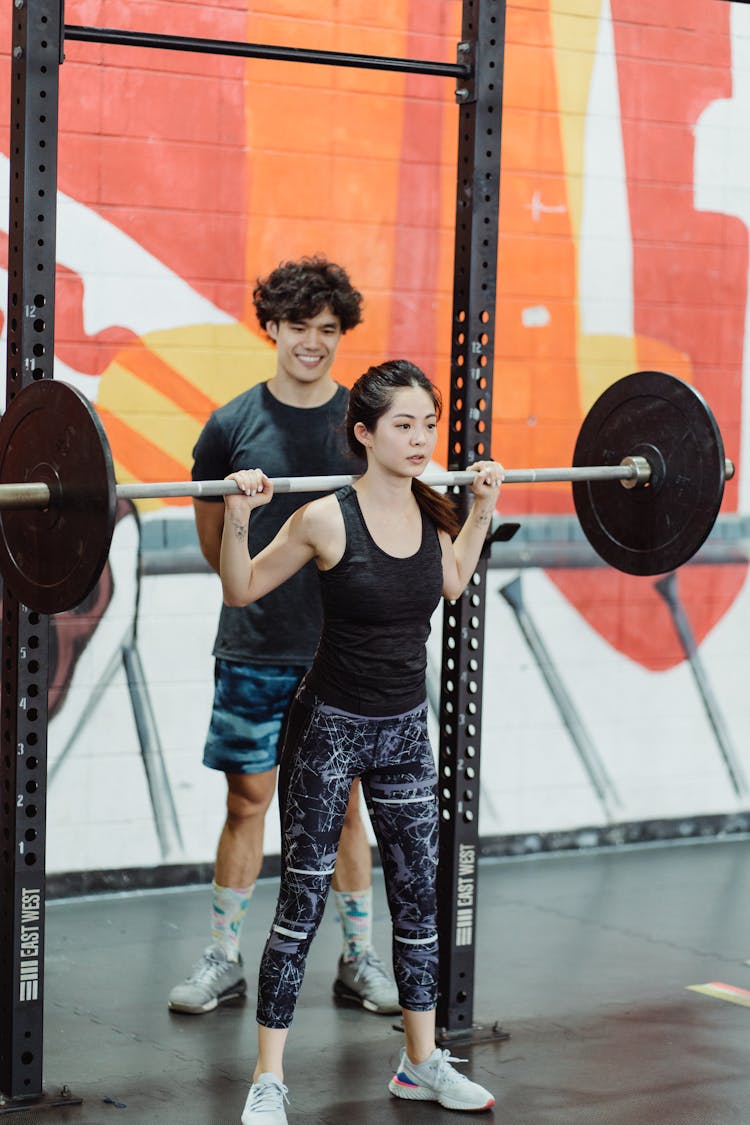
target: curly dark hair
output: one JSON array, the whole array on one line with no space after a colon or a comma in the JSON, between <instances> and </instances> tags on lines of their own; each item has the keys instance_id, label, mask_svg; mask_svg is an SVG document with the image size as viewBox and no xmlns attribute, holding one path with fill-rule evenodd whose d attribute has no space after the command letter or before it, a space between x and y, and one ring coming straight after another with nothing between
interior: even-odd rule
<instances>
[{"instance_id":1,"label":"curly dark hair","mask_svg":"<svg viewBox=\"0 0 750 1125\"><path fill-rule=\"evenodd\" d=\"M253 293L253 301L260 326L265 330L268 322L292 321L296 322L314 318L328 305L340 322L343 334L361 322L361 307L363 299L361 293L354 288L345 269L320 255L282 263L265 278L259 278Z\"/></svg>"}]
</instances>

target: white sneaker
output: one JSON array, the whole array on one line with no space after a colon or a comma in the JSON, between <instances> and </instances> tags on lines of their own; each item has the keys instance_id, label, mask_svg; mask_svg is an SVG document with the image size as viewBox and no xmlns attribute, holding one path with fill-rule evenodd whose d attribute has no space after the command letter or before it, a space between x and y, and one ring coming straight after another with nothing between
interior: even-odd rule
<instances>
[{"instance_id":1,"label":"white sneaker","mask_svg":"<svg viewBox=\"0 0 750 1125\"><path fill-rule=\"evenodd\" d=\"M436 1048L432 1055L424 1062L418 1065L413 1064L403 1050L397 1072L389 1083L389 1090L394 1096L408 1100L435 1100L443 1107L454 1110L477 1111L489 1109L495 1104L495 1097L487 1090L451 1067L451 1061L463 1062L468 1060L453 1058L448 1050Z\"/></svg>"},{"instance_id":2,"label":"white sneaker","mask_svg":"<svg viewBox=\"0 0 750 1125\"><path fill-rule=\"evenodd\" d=\"M287 1099L288 1088L274 1075L270 1073L264 1073L259 1076L257 1081L251 1086L241 1119L241 1125L289 1125L284 1107L284 1103Z\"/></svg>"}]
</instances>

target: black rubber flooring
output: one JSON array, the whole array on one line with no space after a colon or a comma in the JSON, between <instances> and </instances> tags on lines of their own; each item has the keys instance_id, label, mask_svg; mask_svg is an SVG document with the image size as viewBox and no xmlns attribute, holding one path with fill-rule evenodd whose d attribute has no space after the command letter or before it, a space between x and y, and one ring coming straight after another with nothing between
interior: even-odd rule
<instances>
[{"instance_id":1,"label":"black rubber flooring","mask_svg":"<svg viewBox=\"0 0 750 1125\"><path fill-rule=\"evenodd\" d=\"M466 1071L496 1092L496 1109L467 1119L515 1125L750 1125L750 931L750 840L740 840L487 862L480 868L479 933L474 993L476 1022L488 1028L498 1021L511 1038L452 1048L454 1054L471 1059ZM66 1084L83 1105L0 1115L15 1125L52 1121L83 1125L238 1125L255 1056L254 997L200 1017L170 1015L165 998L206 943L208 888L54 902L47 911L45 1093L54 1094ZM440 1125L468 1118L432 1104L399 1102L386 1089L401 1043L392 1019L337 1005L330 990L338 951L338 927L330 910L313 948L287 1055L290 1125ZM242 944L250 988L275 900L276 882L268 879L256 891ZM387 954L390 936L380 874L376 872L376 945ZM735 1002L691 990L707 984L728 985Z\"/></svg>"}]
</instances>

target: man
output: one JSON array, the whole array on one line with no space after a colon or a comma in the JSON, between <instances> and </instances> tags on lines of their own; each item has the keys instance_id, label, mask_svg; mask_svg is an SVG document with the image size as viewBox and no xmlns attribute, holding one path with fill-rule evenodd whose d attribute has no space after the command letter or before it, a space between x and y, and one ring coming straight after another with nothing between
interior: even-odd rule
<instances>
[{"instance_id":1,"label":"man","mask_svg":"<svg viewBox=\"0 0 750 1125\"><path fill-rule=\"evenodd\" d=\"M211 941L186 981L171 989L169 1008L198 1015L247 991L239 945L242 924L262 862L264 818L274 794L282 723L298 683L311 661L319 638L321 613L317 574L311 563L280 591L246 608L222 607L214 652L216 659L214 704L203 759L205 766L224 771L228 785L227 816L218 844L212 891ZM341 267L319 256L282 264L257 284L253 297L259 323L276 345L276 368L273 377L248 390L210 415L194 449L193 479L219 479L238 469L260 465L272 476L337 475L359 471L347 449L342 429L349 393L332 379L331 370L341 336L360 322L362 298ZM370 849L359 812L359 781L353 787L332 884L345 941L334 986L335 994L380 1014L400 1012L396 985L371 946L372 902ZM255 553L271 540L293 510L313 498L310 494L280 494L252 520L250 551ZM217 574L224 517L223 497L194 501L196 525L202 552Z\"/></svg>"}]
</instances>

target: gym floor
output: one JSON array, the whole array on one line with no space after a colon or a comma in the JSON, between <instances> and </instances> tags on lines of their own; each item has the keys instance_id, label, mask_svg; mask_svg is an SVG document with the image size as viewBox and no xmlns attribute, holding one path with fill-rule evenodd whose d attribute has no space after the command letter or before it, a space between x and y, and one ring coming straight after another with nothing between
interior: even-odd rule
<instances>
[{"instance_id":1,"label":"gym floor","mask_svg":"<svg viewBox=\"0 0 750 1125\"><path fill-rule=\"evenodd\" d=\"M476 1120L521 1125L749 1125L750 1102L750 839L728 840L483 862L480 869L475 1021L490 1031L497 1022L511 1038L450 1047L455 1055L471 1060L465 1070L496 1094L496 1108ZM52 902L47 913L45 1093L52 1096L66 1084L83 1105L8 1114L14 1125L37 1121L89 1125L238 1125L254 1060L254 974L275 901L276 881L267 879L257 888L242 943L252 997L199 1017L169 1014L165 997L206 943L208 888ZM402 1041L393 1020L335 1003L330 991L338 950L338 926L330 908L313 948L287 1055L290 1125L415 1125L455 1122L461 1117L434 1104L397 1101L386 1090ZM376 946L387 955L389 928L380 873L376 872ZM725 986L705 994L691 988L709 984Z\"/></svg>"}]
</instances>

